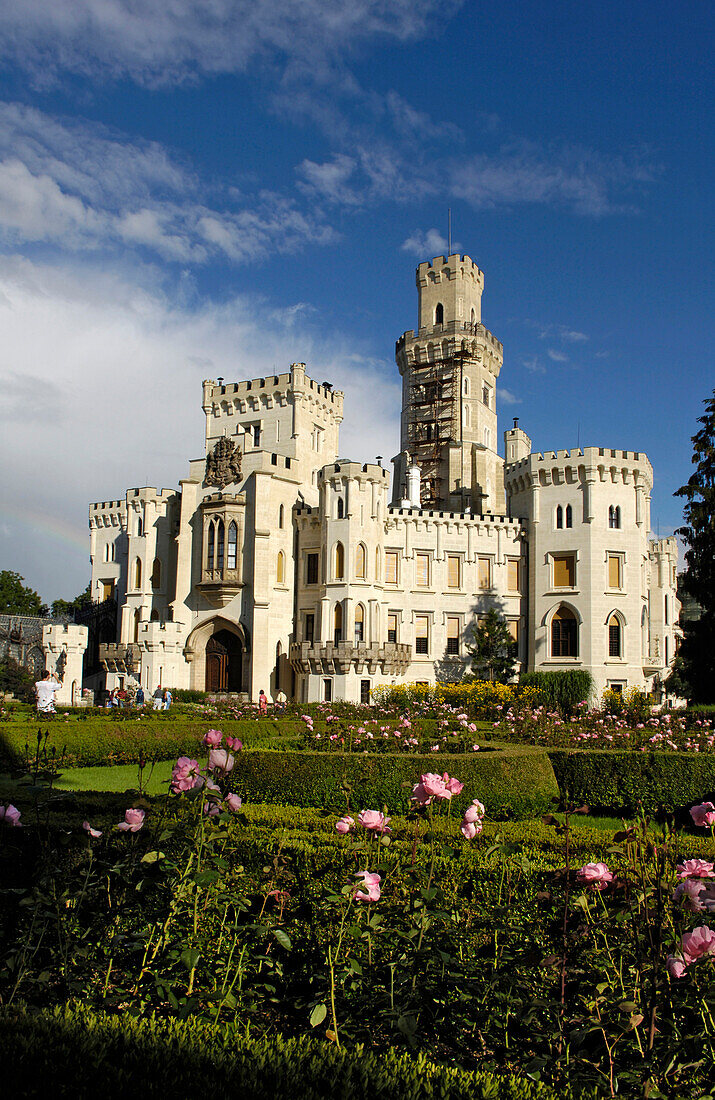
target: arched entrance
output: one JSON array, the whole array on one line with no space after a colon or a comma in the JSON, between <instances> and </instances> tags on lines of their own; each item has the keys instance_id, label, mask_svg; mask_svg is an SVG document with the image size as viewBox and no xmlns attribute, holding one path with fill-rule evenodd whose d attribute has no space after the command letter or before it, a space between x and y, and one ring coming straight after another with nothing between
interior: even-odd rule
<instances>
[{"instance_id":1,"label":"arched entrance","mask_svg":"<svg viewBox=\"0 0 715 1100\"><path fill-rule=\"evenodd\" d=\"M242 688L242 647L239 638L229 630L219 630L209 638L206 645L205 676L205 690L209 692L240 692Z\"/></svg>"}]
</instances>

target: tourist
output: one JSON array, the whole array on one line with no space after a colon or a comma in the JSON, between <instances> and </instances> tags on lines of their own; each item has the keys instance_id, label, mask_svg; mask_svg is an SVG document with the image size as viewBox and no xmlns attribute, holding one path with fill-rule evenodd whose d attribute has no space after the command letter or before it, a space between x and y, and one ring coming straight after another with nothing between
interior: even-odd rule
<instances>
[{"instance_id":1,"label":"tourist","mask_svg":"<svg viewBox=\"0 0 715 1100\"><path fill-rule=\"evenodd\" d=\"M61 688L61 682L56 675L46 671L41 680L35 683L34 687L36 699L37 714L49 715L55 713L55 698L56 694Z\"/></svg>"},{"instance_id":2,"label":"tourist","mask_svg":"<svg viewBox=\"0 0 715 1100\"><path fill-rule=\"evenodd\" d=\"M287 704L287 697L284 691L281 688L276 695L276 710L282 714Z\"/></svg>"},{"instance_id":3,"label":"tourist","mask_svg":"<svg viewBox=\"0 0 715 1100\"><path fill-rule=\"evenodd\" d=\"M261 716L265 716L267 714L268 704L268 700L265 693L262 688L259 693L258 702L259 712Z\"/></svg>"},{"instance_id":4,"label":"tourist","mask_svg":"<svg viewBox=\"0 0 715 1100\"><path fill-rule=\"evenodd\" d=\"M136 707L140 709L143 708L145 701L145 695L142 687L140 683L137 689L134 700Z\"/></svg>"},{"instance_id":5,"label":"tourist","mask_svg":"<svg viewBox=\"0 0 715 1100\"><path fill-rule=\"evenodd\" d=\"M164 692L163 697L164 710L167 711L169 710L173 700L173 698L170 690L166 689Z\"/></svg>"},{"instance_id":6,"label":"tourist","mask_svg":"<svg viewBox=\"0 0 715 1100\"><path fill-rule=\"evenodd\" d=\"M153 695L153 709L156 711L162 710L164 703L164 694L161 685L158 685Z\"/></svg>"}]
</instances>

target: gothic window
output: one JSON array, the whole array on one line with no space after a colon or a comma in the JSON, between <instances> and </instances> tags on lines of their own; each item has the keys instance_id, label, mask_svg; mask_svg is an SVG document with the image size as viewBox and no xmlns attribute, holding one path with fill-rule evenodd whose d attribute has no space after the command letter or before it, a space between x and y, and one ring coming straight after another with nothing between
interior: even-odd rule
<instances>
[{"instance_id":1,"label":"gothic window","mask_svg":"<svg viewBox=\"0 0 715 1100\"><path fill-rule=\"evenodd\" d=\"M208 526L207 541L206 570L213 570L215 541L215 527L213 521Z\"/></svg>"},{"instance_id":2,"label":"gothic window","mask_svg":"<svg viewBox=\"0 0 715 1100\"><path fill-rule=\"evenodd\" d=\"M335 606L334 613L334 641L336 645L341 642L342 638L343 622L343 614L342 605L339 601Z\"/></svg>"},{"instance_id":3,"label":"gothic window","mask_svg":"<svg viewBox=\"0 0 715 1100\"><path fill-rule=\"evenodd\" d=\"M153 609L150 616L150 620L153 621L159 621L159 612L157 609Z\"/></svg>"},{"instance_id":4,"label":"gothic window","mask_svg":"<svg viewBox=\"0 0 715 1100\"><path fill-rule=\"evenodd\" d=\"M465 429L471 429L471 409L469 405L463 405L463 425Z\"/></svg>"},{"instance_id":5,"label":"gothic window","mask_svg":"<svg viewBox=\"0 0 715 1100\"><path fill-rule=\"evenodd\" d=\"M556 509L556 529L563 529L563 509L561 505L558 505Z\"/></svg>"},{"instance_id":6,"label":"gothic window","mask_svg":"<svg viewBox=\"0 0 715 1100\"><path fill-rule=\"evenodd\" d=\"M284 506L282 503L279 508L278 523L279 529L284 529Z\"/></svg>"},{"instance_id":7,"label":"gothic window","mask_svg":"<svg viewBox=\"0 0 715 1100\"><path fill-rule=\"evenodd\" d=\"M218 572L223 573L224 563L224 523L220 519L216 525L216 568Z\"/></svg>"},{"instance_id":8,"label":"gothic window","mask_svg":"<svg viewBox=\"0 0 715 1100\"><path fill-rule=\"evenodd\" d=\"M364 544L359 544L356 550L355 575L357 579L366 580L366 550Z\"/></svg>"},{"instance_id":9,"label":"gothic window","mask_svg":"<svg viewBox=\"0 0 715 1100\"><path fill-rule=\"evenodd\" d=\"M364 640L364 633L365 611L362 604L357 604L355 611L355 617L354 632L355 644L361 644Z\"/></svg>"},{"instance_id":10,"label":"gothic window","mask_svg":"<svg viewBox=\"0 0 715 1100\"><path fill-rule=\"evenodd\" d=\"M134 571L134 589L141 589L142 577L142 564L140 559L136 558L135 562Z\"/></svg>"},{"instance_id":11,"label":"gothic window","mask_svg":"<svg viewBox=\"0 0 715 1100\"><path fill-rule=\"evenodd\" d=\"M235 570L237 566L237 525L233 520L228 527L227 550L227 568L230 570Z\"/></svg>"},{"instance_id":12,"label":"gothic window","mask_svg":"<svg viewBox=\"0 0 715 1100\"><path fill-rule=\"evenodd\" d=\"M475 311L472 307L471 314L471 323L474 324L476 323L476 316Z\"/></svg>"},{"instance_id":13,"label":"gothic window","mask_svg":"<svg viewBox=\"0 0 715 1100\"><path fill-rule=\"evenodd\" d=\"M435 324L440 325L444 323L444 308L442 303L438 303L435 310Z\"/></svg>"},{"instance_id":14,"label":"gothic window","mask_svg":"<svg viewBox=\"0 0 715 1100\"><path fill-rule=\"evenodd\" d=\"M617 614L612 614L608 622L608 648L609 657L614 658L619 658L622 656L621 649L622 642L621 633L621 624Z\"/></svg>"},{"instance_id":15,"label":"gothic window","mask_svg":"<svg viewBox=\"0 0 715 1100\"><path fill-rule=\"evenodd\" d=\"M142 537L143 533L143 521L141 517L138 517L137 522L137 535Z\"/></svg>"},{"instance_id":16,"label":"gothic window","mask_svg":"<svg viewBox=\"0 0 715 1100\"><path fill-rule=\"evenodd\" d=\"M566 522L565 523L566 528L572 528L573 524L573 518L572 507L569 503L566 508L565 517Z\"/></svg>"},{"instance_id":17,"label":"gothic window","mask_svg":"<svg viewBox=\"0 0 715 1100\"><path fill-rule=\"evenodd\" d=\"M338 542L335 547L334 556L334 580L344 580L344 548L342 543Z\"/></svg>"},{"instance_id":18,"label":"gothic window","mask_svg":"<svg viewBox=\"0 0 715 1100\"><path fill-rule=\"evenodd\" d=\"M485 448L490 448L491 444L491 433L489 428L485 427L483 430L483 440Z\"/></svg>"},{"instance_id":19,"label":"gothic window","mask_svg":"<svg viewBox=\"0 0 715 1100\"><path fill-rule=\"evenodd\" d=\"M276 580L278 584L285 584L285 556L283 551L279 551L277 558L276 575Z\"/></svg>"},{"instance_id":20,"label":"gothic window","mask_svg":"<svg viewBox=\"0 0 715 1100\"><path fill-rule=\"evenodd\" d=\"M110 547L108 543L104 547L104 562L110 562Z\"/></svg>"},{"instance_id":21,"label":"gothic window","mask_svg":"<svg viewBox=\"0 0 715 1100\"><path fill-rule=\"evenodd\" d=\"M470 381L468 377L464 377L463 382L463 395L466 397L470 396Z\"/></svg>"},{"instance_id":22,"label":"gothic window","mask_svg":"<svg viewBox=\"0 0 715 1100\"><path fill-rule=\"evenodd\" d=\"M141 619L141 613L140 609L136 609L134 613L133 622L133 642L137 643L139 639L139 627Z\"/></svg>"},{"instance_id":23,"label":"gothic window","mask_svg":"<svg viewBox=\"0 0 715 1100\"><path fill-rule=\"evenodd\" d=\"M151 583L152 589L159 589L161 586L161 563L159 559L155 557L153 564L151 578Z\"/></svg>"},{"instance_id":24,"label":"gothic window","mask_svg":"<svg viewBox=\"0 0 715 1100\"><path fill-rule=\"evenodd\" d=\"M551 624L551 657L574 657L578 656L577 637L577 620L572 611L566 607L560 606L554 614Z\"/></svg>"},{"instance_id":25,"label":"gothic window","mask_svg":"<svg viewBox=\"0 0 715 1100\"><path fill-rule=\"evenodd\" d=\"M340 519L344 518L344 502L342 497L338 497L337 502L337 518Z\"/></svg>"},{"instance_id":26,"label":"gothic window","mask_svg":"<svg viewBox=\"0 0 715 1100\"><path fill-rule=\"evenodd\" d=\"M620 506L609 506L609 528L614 529L619 529L621 526L621 513Z\"/></svg>"},{"instance_id":27,"label":"gothic window","mask_svg":"<svg viewBox=\"0 0 715 1100\"><path fill-rule=\"evenodd\" d=\"M668 595L666 594L664 598L664 621L665 625L669 625L669 610Z\"/></svg>"}]
</instances>

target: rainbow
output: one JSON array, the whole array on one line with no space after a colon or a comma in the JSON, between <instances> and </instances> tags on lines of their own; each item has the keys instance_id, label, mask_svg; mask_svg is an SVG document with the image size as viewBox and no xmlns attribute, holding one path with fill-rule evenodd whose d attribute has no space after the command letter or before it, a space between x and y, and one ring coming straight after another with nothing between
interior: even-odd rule
<instances>
[{"instance_id":1,"label":"rainbow","mask_svg":"<svg viewBox=\"0 0 715 1100\"><path fill-rule=\"evenodd\" d=\"M52 538L55 542L80 551L85 557L89 557L89 537L87 527L81 528L76 524L59 517L45 512L36 511L26 507L9 505L3 508L3 518L12 518L17 522L37 534Z\"/></svg>"}]
</instances>

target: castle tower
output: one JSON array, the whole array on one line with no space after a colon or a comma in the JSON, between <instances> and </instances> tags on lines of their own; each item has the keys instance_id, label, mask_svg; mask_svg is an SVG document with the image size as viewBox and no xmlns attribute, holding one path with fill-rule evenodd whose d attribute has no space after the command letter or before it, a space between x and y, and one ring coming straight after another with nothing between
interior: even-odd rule
<instances>
[{"instance_id":1,"label":"castle tower","mask_svg":"<svg viewBox=\"0 0 715 1100\"><path fill-rule=\"evenodd\" d=\"M485 276L469 256L455 254L419 264L416 274L418 293L418 331L406 331L396 345L396 361L403 379L401 449L422 469L422 508L481 513L504 511L503 463L497 452L496 382L503 362L503 347L481 323L481 301ZM395 500L406 495L406 486L394 485ZM406 469L409 464L405 461L398 467Z\"/></svg>"}]
</instances>

